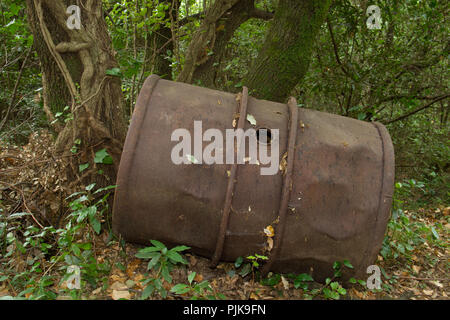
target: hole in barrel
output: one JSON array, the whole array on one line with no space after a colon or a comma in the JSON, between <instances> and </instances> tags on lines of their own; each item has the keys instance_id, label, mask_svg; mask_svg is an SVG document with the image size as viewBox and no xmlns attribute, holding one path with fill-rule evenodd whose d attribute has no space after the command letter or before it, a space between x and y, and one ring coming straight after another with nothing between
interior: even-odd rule
<instances>
[{"instance_id":1,"label":"hole in barrel","mask_svg":"<svg viewBox=\"0 0 450 320\"><path fill-rule=\"evenodd\" d=\"M262 144L269 145L272 141L272 134L270 129L266 128L259 128L256 133L258 142Z\"/></svg>"}]
</instances>

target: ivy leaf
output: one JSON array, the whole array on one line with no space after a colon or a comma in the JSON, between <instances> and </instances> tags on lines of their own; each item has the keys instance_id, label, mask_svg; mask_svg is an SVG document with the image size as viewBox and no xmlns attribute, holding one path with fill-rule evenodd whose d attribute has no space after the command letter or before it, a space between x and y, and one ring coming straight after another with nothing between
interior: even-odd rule
<instances>
[{"instance_id":1,"label":"ivy leaf","mask_svg":"<svg viewBox=\"0 0 450 320\"><path fill-rule=\"evenodd\" d=\"M238 257L235 262L235 267L238 268L241 266L244 260L243 257Z\"/></svg>"},{"instance_id":2,"label":"ivy leaf","mask_svg":"<svg viewBox=\"0 0 450 320\"><path fill-rule=\"evenodd\" d=\"M87 163L85 164L79 165L79 171L80 173L84 171L89 167L89 163Z\"/></svg>"},{"instance_id":3,"label":"ivy leaf","mask_svg":"<svg viewBox=\"0 0 450 320\"><path fill-rule=\"evenodd\" d=\"M98 164L113 164L113 160L106 150L107 149L102 149L95 154L94 162Z\"/></svg>"},{"instance_id":4,"label":"ivy leaf","mask_svg":"<svg viewBox=\"0 0 450 320\"><path fill-rule=\"evenodd\" d=\"M120 68L113 68L106 71L107 76L108 75L120 77L122 74Z\"/></svg>"},{"instance_id":5,"label":"ivy leaf","mask_svg":"<svg viewBox=\"0 0 450 320\"><path fill-rule=\"evenodd\" d=\"M343 263L346 267L353 269L354 268L352 264L347 260L344 260Z\"/></svg>"}]
</instances>

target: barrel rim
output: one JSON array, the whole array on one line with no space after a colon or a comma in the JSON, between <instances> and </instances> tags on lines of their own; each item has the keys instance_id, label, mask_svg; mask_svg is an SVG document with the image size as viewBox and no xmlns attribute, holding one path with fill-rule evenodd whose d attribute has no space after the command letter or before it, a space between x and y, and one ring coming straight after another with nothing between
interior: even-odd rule
<instances>
[{"instance_id":1,"label":"barrel rim","mask_svg":"<svg viewBox=\"0 0 450 320\"><path fill-rule=\"evenodd\" d=\"M134 157L136 148L141 130L152 94L159 81L161 78L157 75L150 75L145 81L137 100L136 106L132 116L131 122L129 128L123 149L116 181L116 191L114 197L113 211L112 220L113 232L117 234L121 233L119 229L120 224L119 222L115 223L119 217L117 216L118 212L122 212L121 207L127 202L129 178L129 175Z\"/></svg>"},{"instance_id":2,"label":"barrel rim","mask_svg":"<svg viewBox=\"0 0 450 320\"><path fill-rule=\"evenodd\" d=\"M373 125L377 130L380 138L383 158L382 159L382 176L378 207L373 235L370 243L368 243L368 247L362 259L361 267L366 267L376 262L378 254L381 249L388 222L391 215L391 208L394 189L395 177L395 155L392 140L386 127L382 124L378 122L374 122ZM365 270L361 270L361 272L365 272Z\"/></svg>"}]
</instances>

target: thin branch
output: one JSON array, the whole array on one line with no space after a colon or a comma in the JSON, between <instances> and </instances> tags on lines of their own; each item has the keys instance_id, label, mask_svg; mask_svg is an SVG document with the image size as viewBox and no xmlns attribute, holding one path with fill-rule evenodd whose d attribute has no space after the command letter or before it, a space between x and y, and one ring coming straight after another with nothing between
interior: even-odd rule
<instances>
[{"instance_id":1,"label":"thin branch","mask_svg":"<svg viewBox=\"0 0 450 320\"><path fill-rule=\"evenodd\" d=\"M404 119L421 111L432 106L435 103L450 97L450 94L446 94L442 96L441 96L426 104L412 111L394 119L389 121L385 122L385 124L388 124L403 120Z\"/></svg>"},{"instance_id":2,"label":"thin branch","mask_svg":"<svg viewBox=\"0 0 450 320\"><path fill-rule=\"evenodd\" d=\"M262 10L255 8L253 8L250 13L250 17L265 20L269 20L273 19L274 15L274 12L270 12Z\"/></svg>"},{"instance_id":3,"label":"thin branch","mask_svg":"<svg viewBox=\"0 0 450 320\"><path fill-rule=\"evenodd\" d=\"M1 131L5 124L14 105L16 98L18 89L22 76L24 69L31 52L32 52L32 48L29 48L29 49L23 62L20 69L19 74L14 87L13 92L9 106L6 112L6 114L4 118L0 124L0 131Z\"/></svg>"}]
</instances>

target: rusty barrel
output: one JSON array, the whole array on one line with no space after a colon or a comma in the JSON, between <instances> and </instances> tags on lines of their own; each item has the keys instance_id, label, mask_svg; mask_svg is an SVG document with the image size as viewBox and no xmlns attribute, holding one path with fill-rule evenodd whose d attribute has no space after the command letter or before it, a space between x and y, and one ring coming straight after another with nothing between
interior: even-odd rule
<instances>
[{"instance_id":1,"label":"rusty barrel","mask_svg":"<svg viewBox=\"0 0 450 320\"><path fill-rule=\"evenodd\" d=\"M386 128L378 123L370 123L340 116L237 95L165 80L153 75L146 80L139 96L125 144L118 174L113 214L113 230L127 241L149 245L149 240L156 239L170 245L181 244L190 246L195 253L223 261L230 261L257 253L270 257L266 268L279 273L309 273L319 280L331 275L333 262L348 260L355 268L343 276L363 276L368 265L374 264L381 246L390 214L394 180L394 154L392 142ZM203 131L214 128L224 132L236 125L237 115L243 130L254 127L249 121L241 121L242 111L256 119L256 128L279 130L279 152L280 170L274 175L261 175L261 165L247 163L238 165L224 164L175 164L170 157L177 142L170 140L174 131L183 127L194 135L194 121L202 121ZM268 232L270 226L274 228L274 235Z\"/></svg>"}]
</instances>

